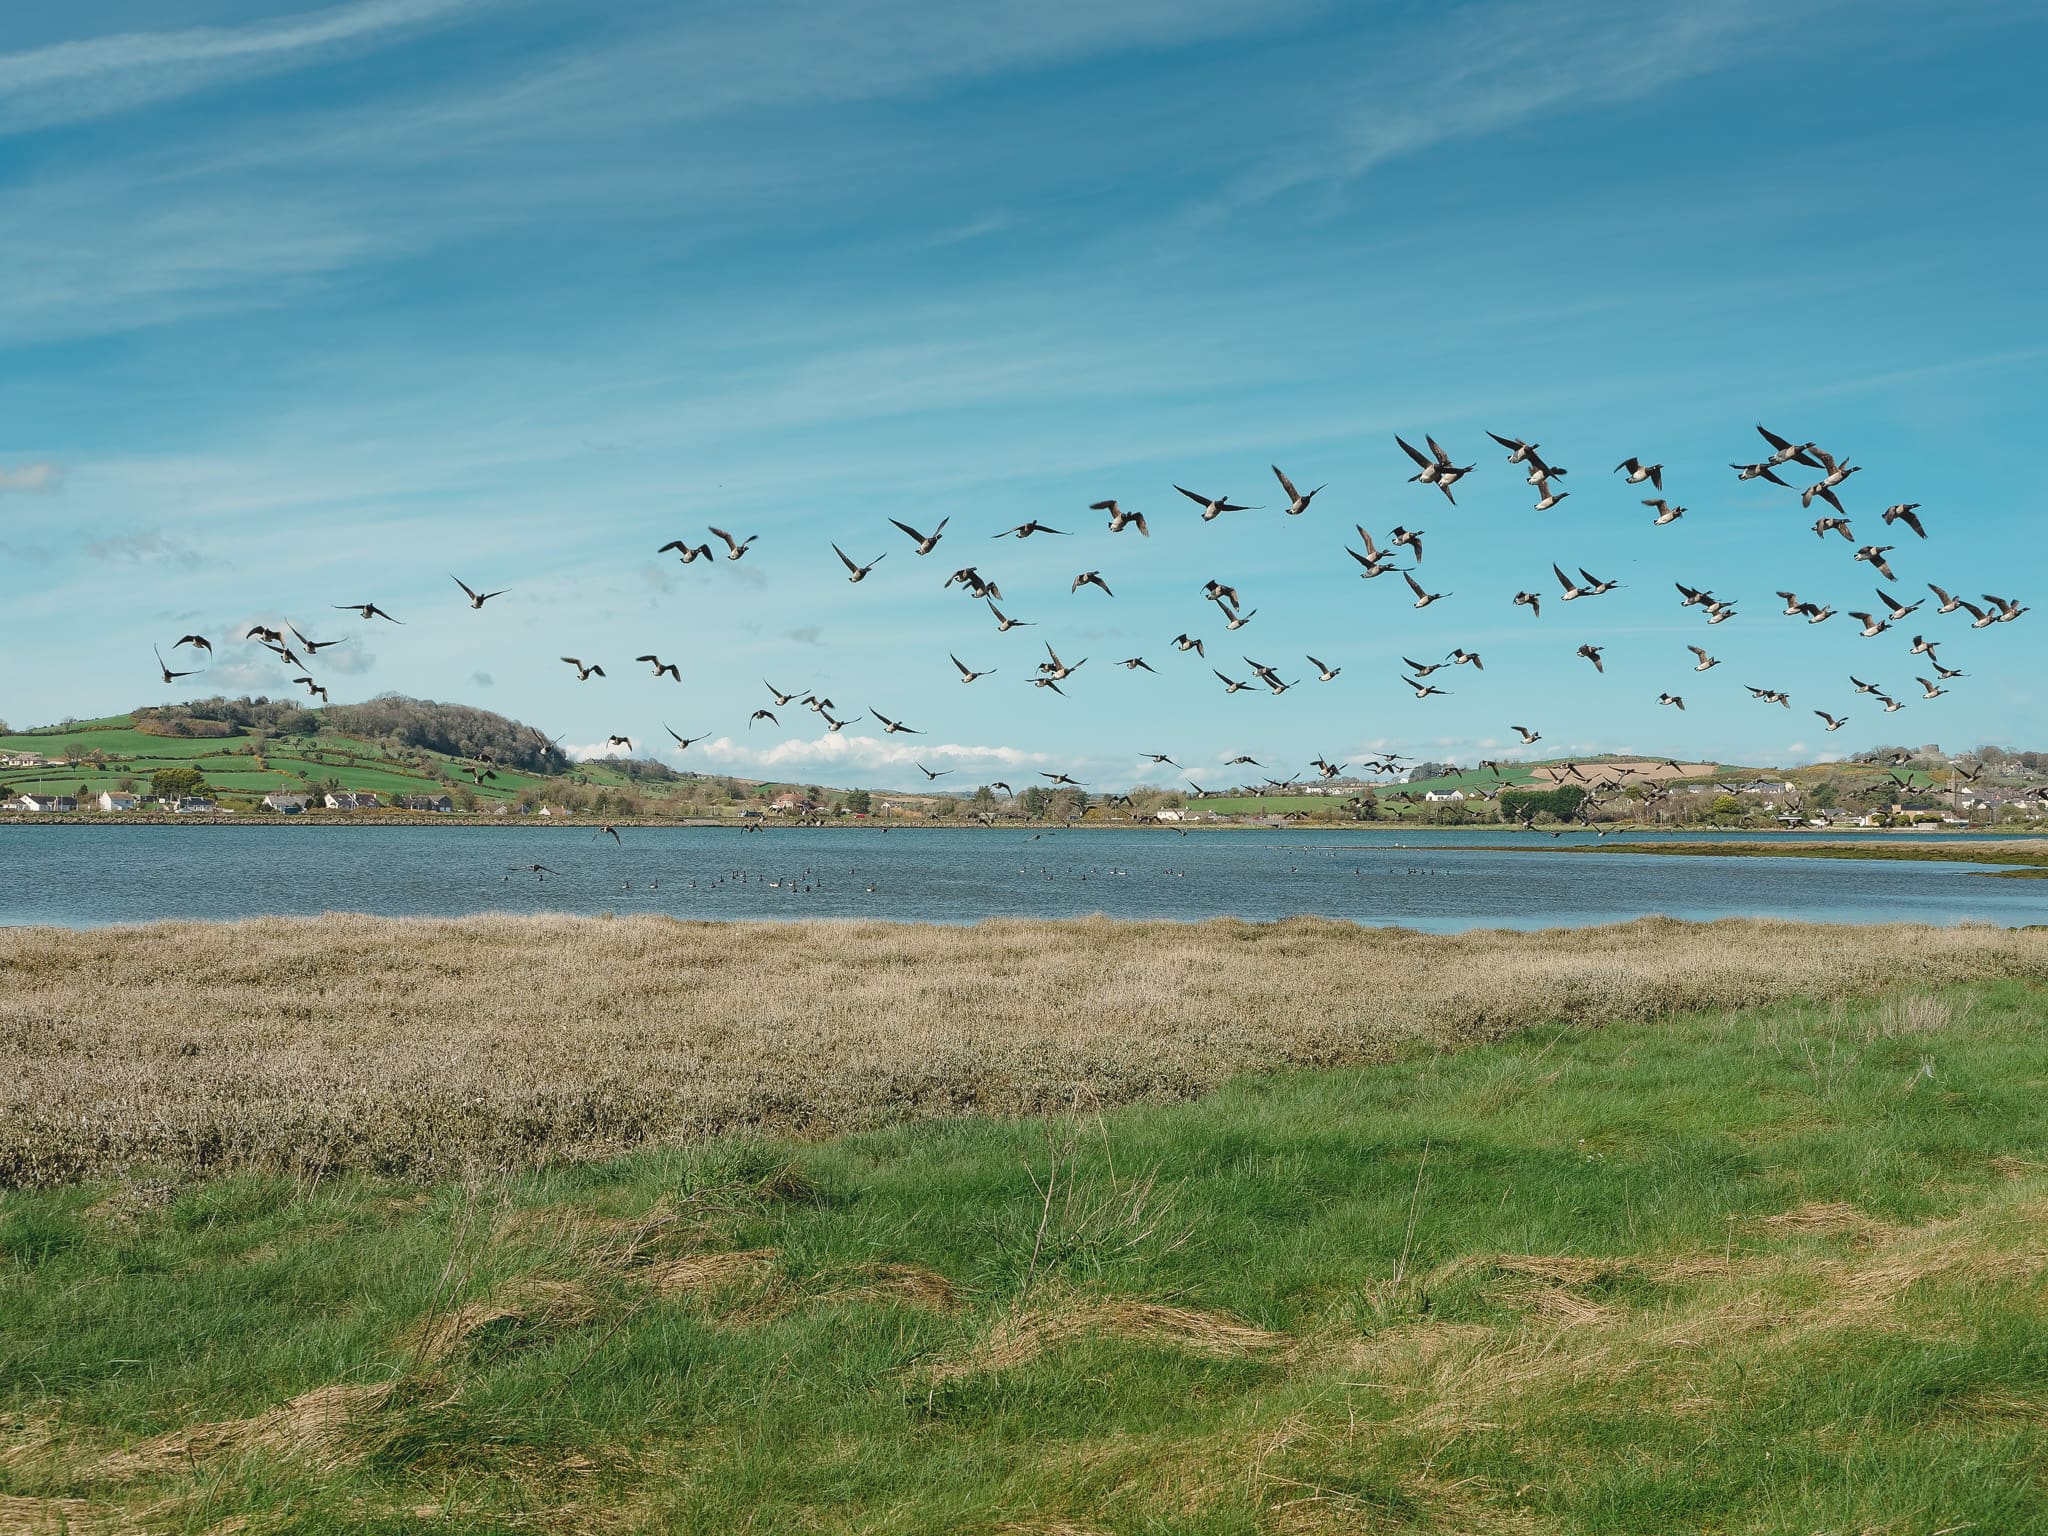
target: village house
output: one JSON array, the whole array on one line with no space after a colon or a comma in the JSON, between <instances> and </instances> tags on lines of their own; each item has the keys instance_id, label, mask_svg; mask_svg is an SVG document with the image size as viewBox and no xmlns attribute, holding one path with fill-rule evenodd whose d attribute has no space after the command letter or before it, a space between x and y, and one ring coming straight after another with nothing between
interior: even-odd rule
<instances>
[{"instance_id":1,"label":"village house","mask_svg":"<svg viewBox=\"0 0 2048 1536\"><path fill-rule=\"evenodd\" d=\"M5 803L8 809L41 813L70 812L78 809L75 797L63 795L48 795L25 792Z\"/></svg>"},{"instance_id":2,"label":"village house","mask_svg":"<svg viewBox=\"0 0 2048 1536\"><path fill-rule=\"evenodd\" d=\"M410 811L445 813L453 811L453 802L448 795L410 795L398 797L396 803L399 808Z\"/></svg>"},{"instance_id":3,"label":"village house","mask_svg":"<svg viewBox=\"0 0 2048 1536\"><path fill-rule=\"evenodd\" d=\"M266 794L261 803L266 810L285 815L301 814L310 803L311 797L309 793L280 791Z\"/></svg>"},{"instance_id":4,"label":"village house","mask_svg":"<svg viewBox=\"0 0 2048 1536\"><path fill-rule=\"evenodd\" d=\"M1448 791L1427 791L1423 798L1426 803L1462 803L1468 798L1462 790L1453 789Z\"/></svg>"},{"instance_id":5,"label":"village house","mask_svg":"<svg viewBox=\"0 0 2048 1536\"><path fill-rule=\"evenodd\" d=\"M348 811L379 808L380 803L375 793L366 791L341 791L325 793L323 800L325 809Z\"/></svg>"},{"instance_id":6,"label":"village house","mask_svg":"<svg viewBox=\"0 0 2048 1536\"><path fill-rule=\"evenodd\" d=\"M50 766L49 760L42 754L34 752L19 752L0 756L0 767L15 768L38 767Z\"/></svg>"},{"instance_id":7,"label":"village house","mask_svg":"<svg viewBox=\"0 0 2048 1536\"><path fill-rule=\"evenodd\" d=\"M771 801L771 809L780 814L803 814L816 809L816 803L807 796L794 793L786 793Z\"/></svg>"},{"instance_id":8,"label":"village house","mask_svg":"<svg viewBox=\"0 0 2048 1536\"><path fill-rule=\"evenodd\" d=\"M104 791L97 796L98 809L104 813L129 812L135 811L139 803L138 797L130 793Z\"/></svg>"},{"instance_id":9,"label":"village house","mask_svg":"<svg viewBox=\"0 0 2048 1536\"><path fill-rule=\"evenodd\" d=\"M1160 822L1183 822L1189 819L1189 814L1183 809L1169 807L1160 810L1155 814L1155 819Z\"/></svg>"},{"instance_id":10,"label":"village house","mask_svg":"<svg viewBox=\"0 0 2048 1536\"><path fill-rule=\"evenodd\" d=\"M215 814L218 810L217 804L211 799L198 796L188 796L179 798L174 807L175 814Z\"/></svg>"}]
</instances>

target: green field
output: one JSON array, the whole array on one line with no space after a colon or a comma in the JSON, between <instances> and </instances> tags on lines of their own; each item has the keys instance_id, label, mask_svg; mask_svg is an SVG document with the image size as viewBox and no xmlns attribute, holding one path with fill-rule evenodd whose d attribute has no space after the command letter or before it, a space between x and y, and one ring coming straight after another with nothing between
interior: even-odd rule
<instances>
[{"instance_id":1,"label":"green field","mask_svg":"<svg viewBox=\"0 0 2048 1536\"><path fill-rule=\"evenodd\" d=\"M1410 792L1419 798L1426 793L1490 788L1501 785L1516 786L1530 783L1533 777L1529 766L1503 763L1498 778L1490 770L1480 769L1415 781L1372 786L1384 810L1397 810L1406 805L1394 797ZM1190 799L1189 804L1214 813L1271 815L1329 810L1345 817L1345 795L1272 794L1268 795L1224 796Z\"/></svg>"},{"instance_id":2,"label":"green field","mask_svg":"<svg viewBox=\"0 0 2048 1536\"><path fill-rule=\"evenodd\" d=\"M2048 1529L2048 1260L2039 1238L2048 1210L2048 1045L2038 984L1996 982L1622 1026L1554 1029L1389 1066L1251 1078L1192 1105L915 1125L801 1146L748 1139L423 1191L372 1181L241 1177L182 1186L147 1179L0 1198L0 1529L102 1530L1204 1533L2040 1532Z\"/></svg>"}]
</instances>

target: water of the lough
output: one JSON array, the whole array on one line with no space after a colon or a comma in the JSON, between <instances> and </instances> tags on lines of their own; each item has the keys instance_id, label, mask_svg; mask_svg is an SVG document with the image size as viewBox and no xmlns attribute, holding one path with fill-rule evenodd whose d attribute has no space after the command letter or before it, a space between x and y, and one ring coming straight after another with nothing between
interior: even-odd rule
<instances>
[{"instance_id":1,"label":"water of the lough","mask_svg":"<svg viewBox=\"0 0 2048 1536\"><path fill-rule=\"evenodd\" d=\"M1685 856L1568 851L1593 838L1479 830L1241 828L1182 836L1167 830L773 828L754 835L727 828L624 828L620 845L583 827L234 825L0 825L0 923L84 927L165 919L217 919L335 912L444 916L494 912L655 913L690 919L862 918L957 923L992 917L1244 918L1258 921L1307 914L1438 932L1596 924L1658 914L1687 919L1762 916L1844 922L2048 924L2048 880L1989 878L1974 864L1888 858L1901 845L1873 835L1865 859Z\"/></svg>"}]
</instances>

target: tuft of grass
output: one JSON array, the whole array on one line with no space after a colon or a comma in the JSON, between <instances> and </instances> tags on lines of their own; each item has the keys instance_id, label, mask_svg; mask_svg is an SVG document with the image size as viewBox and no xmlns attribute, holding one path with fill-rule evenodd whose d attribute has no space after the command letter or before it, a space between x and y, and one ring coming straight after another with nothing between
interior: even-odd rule
<instances>
[{"instance_id":1,"label":"tuft of grass","mask_svg":"<svg viewBox=\"0 0 2048 1536\"><path fill-rule=\"evenodd\" d=\"M1197 1103L1099 1109L1084 1098L1026 1120L958 1116L797 1145L750 1135L420 1188L386 1179L242 1174L175 1193L104 1183L0 1196L0 1530L664 1530L1117 1532L2048 1531L2048 1245L2048 1047L2040 982L2007 979L1538 1031L1395 1063L1241 1077Z\"/></svg>"},{"instance_id":2,"label":"tuft of grass","mask_svg":"<svg viewBox=\"0 0 2048 1536\"><path fill-rule=\"evenodd\" d=\"M1309 918L1270 924L997 921L957 928L875 923L695 924L658 917L409 919L332 916L92 930L0 929L0 1187L53 1186L84 1178L186 1179L268 1169L315 1180L344 1170L441 1182L470 1169L505 1171L747 1131L813 1137L901 1121L977 1114L1034 1115L1083 1099L1105 1105L1192 1099L1249 1070L1396 1060L1552 1025L1585 1026L1787 998L2048 974L2048 934L1988 928L1647 920L1605 928L1432 936Z\"/></svg>"}]
</instances>

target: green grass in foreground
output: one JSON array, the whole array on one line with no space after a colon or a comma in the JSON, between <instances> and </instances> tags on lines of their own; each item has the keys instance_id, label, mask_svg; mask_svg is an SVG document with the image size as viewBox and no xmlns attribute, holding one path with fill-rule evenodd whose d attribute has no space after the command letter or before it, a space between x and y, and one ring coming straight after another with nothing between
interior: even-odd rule
<instances>
[{"instance_id":1,"label":"green grass in foreground","mask_svg":"<svg viewBox=\"0 0 2048 1536\"><path fill-rule=\"evenodd\" d=\"M396 1186L235 1178L153 1198L146 1184L8 1197L0 1212L0 1529L347 1530L1238 1532L2048 1531L2048 1250L2048 1046L2040 987L2012 982L1576 1032L1549 1031L1406 1065L1249 1079L1198 1103L1040 1122L929 1123L806 1146L732 1143L417 1195Z\"/></svg>"}]
</instances>

